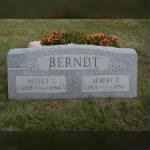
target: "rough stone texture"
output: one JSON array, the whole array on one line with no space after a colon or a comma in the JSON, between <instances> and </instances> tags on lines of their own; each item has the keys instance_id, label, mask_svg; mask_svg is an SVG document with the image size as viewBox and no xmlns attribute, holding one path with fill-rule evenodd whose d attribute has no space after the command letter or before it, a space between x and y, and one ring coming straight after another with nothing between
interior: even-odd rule
<instances>
[{"instance_id":1,"label":"rough stone texture","mask_svg":"<svg viewBox=\"0 0 150 150\"><path fill-rule=\"evenodd\" d=\"M76 98L99 97L137 97L137 54L134 49L126 48L121 48L107 47L88 45L77 45L71 44L69 45L44 46L37 48L27 48L11 49L8 53L8 95L9 99L33 99L37 100L52 99L65 99Z\"/></svg>"}]
</instances>

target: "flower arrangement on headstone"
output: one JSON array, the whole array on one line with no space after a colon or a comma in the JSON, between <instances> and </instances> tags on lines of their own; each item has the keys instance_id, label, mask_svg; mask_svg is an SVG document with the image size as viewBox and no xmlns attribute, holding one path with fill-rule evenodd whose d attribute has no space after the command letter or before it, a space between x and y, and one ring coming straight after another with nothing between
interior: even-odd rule
<instances>
[{"instance_id":1,"label":"flower arrangement on headstone","mask_svg":"<svg viewBox=\"0 0 150 150\"><path fill-rule=\"evenodd\" d=\"M71 44L69 43L78 44L94 45L105 46L120 47L119 42L118 44L119 37L115 35L111 35L104 33L97 33L85 35L85 34L78 32L54 32L50 34L42 36L40 40L38 41L34 41L29 43L28 47L36 47L44 45L54 45Z\"/></svg>"}]
</instances>

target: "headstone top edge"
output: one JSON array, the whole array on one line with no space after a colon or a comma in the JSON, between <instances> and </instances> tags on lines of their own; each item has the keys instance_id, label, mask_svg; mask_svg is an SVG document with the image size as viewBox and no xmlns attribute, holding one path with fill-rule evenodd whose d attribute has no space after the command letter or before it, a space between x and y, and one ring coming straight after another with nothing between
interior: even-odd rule
<instances>
[{"instance_id":1,"label":"headstone top edge","mask_svg":"<svg viewBox=\"0 0 150 150\"><path fill-rule=\"evenodd\" d=\"M65 45L56 45L46 46L42 46L31 48L15 48L11 49L8 51L8 55L11 54L18 54L30 52L36 52L41 51L41 48L45 50L66 48L66 50L70 48L74 48L87 49L87 48L90 49L100 50L102 51L118 53L137 54L136 50L132 48L119 48L107 46L101 46L91 45L87 45L71 44L67 44Z\"/></svg>"}]
</instances>

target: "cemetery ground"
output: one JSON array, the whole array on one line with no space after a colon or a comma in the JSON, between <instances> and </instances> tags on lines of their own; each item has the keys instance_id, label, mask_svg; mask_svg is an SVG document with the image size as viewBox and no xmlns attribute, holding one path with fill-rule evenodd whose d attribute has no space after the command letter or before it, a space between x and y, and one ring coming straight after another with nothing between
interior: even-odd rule
<instances>
[{"instance_id":1,"label":"cemetery ground","mask_svg":"<svg viewBox=\"0 0 150 150\"><path fill-rule=\"evenodd\" d=\"M46 130L50 129L67 130L127 130L131 131L148 130L149 107L148 96L148 20L144 19L135 19L95 20L73 20L69 19L67 20L63 19L59 20L19 20L21 19L14 20L8 19L6 20L0 20L0 130L6 131L19 130ZM120 43L121 47L128 47L136 49L138 56L138 96L132 99L126 98L101 98L93 99L93 98L73 100L60 100L38 101L14 101L8 100L7 83L7 53L9 49L27 47L28 43L32 41L37 40L44 35L54 31L79 31L87 34L101 32L118 35L121 38Z\"/></svg>"}]
</instances>

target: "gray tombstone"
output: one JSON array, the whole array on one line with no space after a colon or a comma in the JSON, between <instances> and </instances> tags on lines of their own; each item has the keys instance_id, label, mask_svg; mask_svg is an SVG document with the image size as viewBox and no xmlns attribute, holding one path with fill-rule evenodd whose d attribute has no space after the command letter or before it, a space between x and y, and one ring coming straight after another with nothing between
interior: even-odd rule
<instances>
[{"instance_id":1,"label":"gray tombstone","mask_svg":"<svg viewBox=\"0 0 150 150\"><path fill-rule=\"evenodd\" d=\"M88 45L81 45L69 44L71 45L66 45L44 46L36 48L27 48L11 49L8 54L8 93L9 99L33 99L37 100L41 99L62 99L81 98L96 97L94 98L103 97L137 97L137 54L134 49L126 48L121 48L107 47Z\"/></svg>"}]
</instances>

